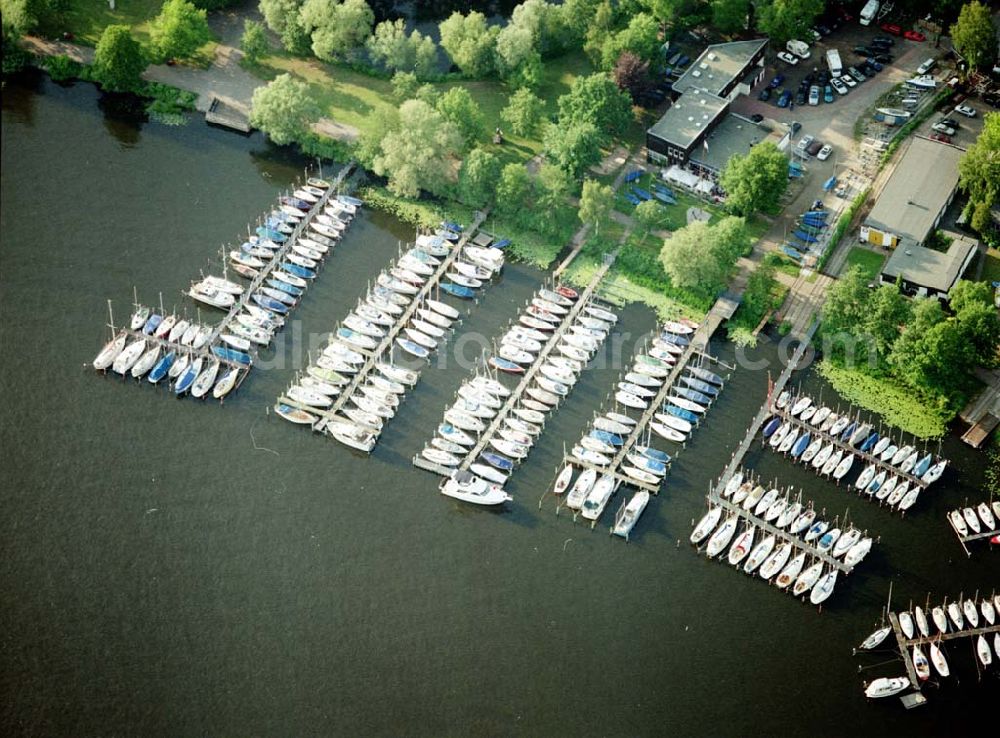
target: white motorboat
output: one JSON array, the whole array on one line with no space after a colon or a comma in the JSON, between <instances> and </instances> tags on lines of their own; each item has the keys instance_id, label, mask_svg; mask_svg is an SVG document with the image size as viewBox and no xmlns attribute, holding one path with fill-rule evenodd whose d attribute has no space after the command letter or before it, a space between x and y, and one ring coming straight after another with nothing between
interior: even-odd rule
<instances>
[{"instance_id":1,"label":"white motorboat","mask_svg":"<svg viewBox=\"0 0 1000 738\"><path fill-rule=\"evenodd\" d=\"M978 656L983 667L989 667L992 662L992 653L989 645L985 637L982 634L978 636L976 646Z\"/></svg>"},{"instance_id":2,"label":"white motorboat","mask_svg":"<svg viewBox=\"0 0 1000 738\"><path fill-rule=\"evenodd\" d=\"M809 529L816 517L815 509L809 508L800 513L797 518L793 521L789 527L789 532L796 536L805 530Z\"/></svg>"},{"instance_id":3,"label":"white motorboat","mask_svg":"<svg viewBox=\"0 0 1000 738\"><path fill-rule=\"evenodd\" d=\"M193 398L201 398L205 396L215 383L220 367L220 362L214 359L205 369L200 372L190 386L190 392Z\"/></svg>"},{"instance_id":4,"label":"white motorboat","mask_svg":"<svg viewBox=\"0 0 1000 738\"><path fill-rule=\"evenodd\" d=\"M964 618L959 606L955 601L947 604L946 610L951 620L954 624L957 630L964 630Z\"/></svg>"},{"instance_id":5,"label":"white motorboat","mask_svg":"<svg viewBox=\"0 0 1000 738\"><path fill-rule=\"evenodd\" d=\"M739 519L739 515L733 515L726 519L710 538L706 550L708 557L714 557L726 549L735 535Z\"/></svg>"},{"instance_id":6,"label":"white motorboat","mask_svg":"<svg viewBox=\"0 0 1000 738\"><path fill-rule=\"evenodd\" d=\"M574 468L571 464L566 464L556 479L553 488L553 494L557 496L561 495L566 492L572 480Z\"/></svg>"},{"instance_id":7,"label":"white motorboat","mask_svg":"<svg viewBox=\"0 0 1000 738\"><path fill-rule=\"evenodd\" d=\"M820 605L832 595L837 579L839 570L833 569L822 576L812 589L810 595L810 602L814 605Z\"/></svg>"},{"instance_id":8,"label":"white motorboat","mask_svg":"<svg viewBox=\"0 0 1000 738\"><path fill-rule=\"evenodd\" d=\"M513 499L499 485L490 483L466 471L456 470L450 478L443 480L439 488L442 494L463 501L479 505L490 506L498 505Z\"/></svg>"},{"instance_id":9,"label":"white motorboat","mask_svg":"<svg viewBox=\"0 0 1000 738\"><path fill-rule=\"evenodd\" d=\"M640 490L630 499L620 517L618 517L612 528L612 533L619 536L627 538L650 500L650 493L644 490Z\"/></svg>"},{"instance_id":10,"label":"white motorboat","mask_svg":"<svg viewBox=\"0 0 1000 738\"><path fill-rule=\"evenodd\" d=\"M289 399L293 400L298 403L312 407L321 408L329 407L332 403L332 398L300 385L292 385L285 393Z\"/></svg>"},{"instance_id":11,"label":"white motorboat","mask_svg":"<svg viewBox=\"0 0 1000 738\"><path fill-rule=\"evenodd\" d=\"M768 556L760 567L758 572L760 577L766 580L769 580L781 571L788 561L793 550L791 542L784 542L777 546L777 548Z\"/></svg>"},{"instance_id":12,"label":"white motorboat","mask_svg":"<svg viewBox=\"0 0 1000 738\"><path fill-rule=\"evenodd\" d=\"M903 611L898 614L899 625L907 639L912 639L914 635L914 623L911 614L907 611Z\"/></svg>"},{"instance_id":13,"label":"white motorboat","mask_svg":"<svg viewBox=\"0 0 1000 738\"><path fill-rule=\"evenodd\" d=\"M585 519L596 520L600 517L615 489L615 477L611 475L603 475L597 481L584 501L581 507L581 514Z\"/></svg>"},{"instance_id":14,"label":"white motorboat","mask_svg":"<svg viewBox=\"0 0 1000 738\"><path fill-rule=\"evenodd\" d=\"M615 399L624 406L636 409L645 409L649 406L647 401L631 393L619 390L615 394Z\"/></svg>"},{"instance_id":15,"label":"white motorboat","mask_svg":"<svg viewBox=\"0 0 1000 738\"><path fill-rule=\"evenodd\" d=\"M112 370L120 375L124 376L140 358L146 350L147 347L145 338L139 338L130 343L121 351L115 357L112 364Z\"/></svg>"},{"instance_id":16,"label":"white motorboat","mask_svg":"<svg viewBox=\"0 0 1000 738\"><path fill-rule=\"evenodd\" d=\"M914 620L917 626L918 631L922 637L927 637L930 635L929 626L924 610L919 605L914 608Z\"/></svg>"},{"instance_id":17,"label":"white motorboat","mask_svg":"<svg viewBox=\"0 0 1000 738\"><path fill-rule=\"evenodd\" d=\"M455 455L435 447L425 447L421 452L421 456L436 464L447 467L455 467L460 463L460 459Z\"/></svg>"},{"instance_id":18,"label":"white motorboat","mask_svg":"<svg viewBox=\"0 0 1000 738\"><path fill-rule=\"evenodd\" d=\"M879 646L886 638L892 630L891 626L885 626L875 631L865 639L859 647L862 650L870 650Z\"/></svg>"},{"instance_id":19,"label":"white motorboat","mask_svg":"<svg viewBox=\"0 0 1000 738\"><path fill-rule=\"evenodd\" d=\"M852 546L847 552L844 557L844 561L847 566L853 567L860 563L865 558L872 548L873 540L871 537L865 537Z\"/></svg>"},{"instance_id":20,"label":"white motorboat","mask_svg":"<svg viewBox=\"0 0 1000 738\"><path fill-rule=\"evenodd\" d=\"M130 372L133 378L140 378L150 371L160 357L160 349L159 345L154 345L145 352L132 366Z\"/></svg>"},{"instance_id":21,"label":"white motorboat","mask_svg":"<svg viewBox=\"0 0 1000 738\"><path fill-rule=\"evenodd\" d=\"M945 611L942 607L939 606L932 608L931 613L932 619L939 632L943 634L948 632L948 620Z\"/></svg>"},{"instance_id":22,"label":"white motorboat","mask_svg":"<svg viewBox=\"0 0 1000 738\"><path fill-rule=\"evenodd\" d=\"M966 599L962 604L963 612L967 621L972 628L977 628L979 624L979 614L978 609L974 601L970 599Z\"/></svg>"},{"instance_id":23,"label":"white motorboat","mask_svg":"<svg viewBox=\"0 0 1000 738\"><path fill-rule=\"evenodd\" d=\"M573 485L566 499L566 505L571 509L579 509L590 492L596 480L597 476L596 470L588 468L584 470Z\"/></svg>"},{"instance_id":24,"label":"white motorboat","mask_svg":"<svg viewBox=\"0 0 1000 738\"><path fill-rule=\"evenodd\" d=\"M822 561L816 561L804 571L797 578L793 587L793 595L799 596L810 590L816 583L822 574L823 566Z\"/></svg>"},{"instance_id":25,"label":"white motorboat","mask_svg":"<svg viewBox=\"0 0 1000 738\"><path fill-rule=\"evenodd\" d=\"M925 682L930 676L930 668L929 663L922 649L919 645L914 645L912 651L912 655L911 659L915 670L919 679Z\"/></svg>"},{"instance_id":26,"label":"white motorboat","mask_svg":"<svg viewBox=\"0 0 1000 738\"><path fill-rule=\"evenodd\" d=\"M212 391L213 399L221 399L227 395L234 388L239 375L239 370L235 367L229 367L217 381Z\"/></svg>"},{"instance_id":27,"label":"white motorboat","mask_svg":"<svg viewBox=\"0 0 1000 738\"><path fill-rule=\"evenodd\" d=\"M908 677L900 677L890 678L882 677L874 680L865 687L865 696L873 699L893 696L900 693L908 688L910 684Z\"/></svg>"},{"instance_id":28,"label":"white motorboat","mask_svg":"<svg viewBox=\"0 0 1000 738\"><path fill-rule=\"evenodd\" d=\"M976 534L981 533L981 525L975 511L970 507L965 507L962 511L963 516L970 529Z\"/></svg>"},{"instance_id":29,"label":"white motorboat","mask_svg":"<svg viewBox=\"0 0 1000 738\"><path fill-rule=\"evenodd\" d=\"M997 529L997 523L994 516L986 502L980 502L977 506L976 510L980 519L988 532Z\"/></svg>"},{"instance_id":30,"label":"white motorboat","mask_svg":"<svg viewBox=\"0 0 1000 738\"><path fill-rule=\"evenodd\" d=\"M743 568L746 573L751 574L756 570L773 551L777 538L773 535L768 535L761 540L751 551L744 564Z\"/></svg>"},{"instance_id":31,"label":"white motorboat","mask_svg":"<svg viewBox=\"0 0 1000 738\"><path fill-rule=\"evenodd\" d=\"M839 558L845 554L861 539L862 533L859 529L852 527L838 538L832 548L832 556Z\"/></svg>"}]
</instances>

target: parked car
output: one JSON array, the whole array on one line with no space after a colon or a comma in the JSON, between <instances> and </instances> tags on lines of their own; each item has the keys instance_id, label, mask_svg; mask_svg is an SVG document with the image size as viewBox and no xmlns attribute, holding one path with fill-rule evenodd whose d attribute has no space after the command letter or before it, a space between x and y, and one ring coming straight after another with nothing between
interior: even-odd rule
<instances>
[{"instance_id":1,"label":"parked car","mask_svg":"<svg viewBox=\"0 0 1000 738\"><path fill-rule=\"evenodd\" d=\"M870 59L866 62L876 73L883 70L883 65L877 57Z\"/></svg>"},{"instance_id":2,"label":"parked car","mask_svg":"<svg viewBox=\"0 0 1000 738\"><path fill-rule=\"evenodd\" d=\"M795 104L801 106L807 104L808 94L806 90L800 89L795 93Z\"/></svg>"},{"instance_id":3,"label":"parked car","mask_svg":"<svg viewBox=\"0 0 1000 738\"><path fill-rule=\"evenodd\" d=\"M771 96L771 88L763 88L758 94L758 99L765 102L769 100Z\"/></svg>"},{"instance_id":4,"label":"parked car","mask_svg":"<svg viewBox=\"0 0 1000 738\"><path fill-rule=\"evenodd\" d=\"M862 56L871 56L873 52L869 47L862 45L858 45L853 47L852 51L856 54Z\"/></svg>"},{"instance_id":5,"label":"parked car","mask_svg":"<svg viewBox=\"0 0 1000 738\"><path fill-rule=\"evenodd\" d=\"M799 60L796 56L785 51L782 51L777 54L778 59L793 66L797 64Z\"/></svg>"},{"instance_id":6,"label":"parked car","mask_svg":"<svg viewBox=\"0 0 1000 738\"><path fill-rule=\"evenodd\" d=\"M832 103L834 99L833 91L830 84L826 84L824 88L824 103Z\"/></svg>"},{"instance_id":7,"label":"parked car","mask_svg":"<svg viewBox=\"0 0 1000 738\"><path fill-rule=\"evenodd\" d=\"M817 154L816 158L821 161L824 161L829 158L833 150L831 145L827 144L822 147Z\"/></svg>"},{"instance_id":8,"label":"parked car","mask_svg":"<svg viewBox=\"0 0 1000 738\"><path fill-rule=\"evenodd\" d=\"M815 28L810 28L809 33L812 37L812 41L818 41L822 38L823 34L819 33L821 32Z\"/></svg>"},{"instance_id":9,"label":"parked car","mask_svg":"<svg viewBox=\"0 0 1000 738\"><path fill-rule=\"evenodd\" d=\"M806 149L807 153L814 156L818 154L822 149L824 145L821 141L813 141Z\"/></svg>"},{"instance_id":10,"label":"parked car","mask_svg":"<svg viewBox=\"0 0 1000 738\"><path fill-rule=\"evenodd\" d=\"M844 95L848 93L848 88L839 78L835 77L831 79L831 84L838 94Z\"/></svg>"},{"instance_id":11,"label":"parked car","mask_svg":"<svg viewBox=\"0 0 1000 738\"><path fill-rule=\"evenodd\" d=\"M802 127L800 122L796 121L792 121L790 125L790 130L793 135L799 131Z\"/></svg>"},{"instance_id":12,"label":"parked car","mask_svg":"<svg viewBox=\"0 0 1000 738\"><path fill-rule=\"evenodd\" d=\"M954 111L962 115L967 117L972 118L976 117L977 113L976 109L975 109L970 106L962 104L964 105L957 105L954 109Z\"/></svg>"},{"instance_id":13,"label":"parked car","mask_svg":"<svg viewBox=\"0 0 1000 738\"><path fill-rule=\"evenodd\" d=\"M846 74L841 75L840 80L844 83L850 88L857 86L857 82L850 74Z\"/></svg>"},{"instance_id":14,"label":"parked car","mask_svg":"<svg viewBox=\"0 0 1000 738\"><path fill-rule=\"evenodd\" d=\"M913 41L922 42L926 40L926 38L924 34L918 31L908 30L902 35L907 39Z\"/></svg>"},{"instance_id":15,"label":"parked car","mask_svg":"<svg viewBox=\"0 0 1000 738\"><path fill-rule=\"evenodd\" d=\"M858 67L859 71L867 78L872 78L877 75L877 71L867 61Z\"/></svg>"},{"instance_id":16,"label":"parked car","mask_svg":"<svg viewBox=\"0 0 1000 738\"><path fill-rule=\"evenodd\" d=\"M948 126L943 122L939 122L932 126L933 130L944 134L948 136L951 136L955 134L955 129Z\"/></svg>"},{"instance_id":17,"label":"parked car","mask_svg":"<svg viewBox=\"0 0 1000 738\"><path fill-rule=\"evenodd\" d=\"M847 69L848 74L852 77L858 82L863 82L867 79L856 67L852 66Z\"/></svg>"},{"instance_id":18,"label":"parked car","mask_svg":"<svg viewBox=\"0 0 1000 738\"><path fill-rule=\"evenodd\" d=\"M758 113L759 114L755 114L751 115L751 120L756 123L760 123L764 120L764 116Z\"/></svg>"},{"instance_id":19,"label":"parked car","mask_svg":"<svg viewBox=\"0 0 1000 738\"><path fill-rule=\"evenodd\" d=\"M797 144L797 148L801 151L806 151L811 144L815 141L815 138L811 135L806 134L800 139Z\"/></svg>"},{"instance_id":20,"label":"parked car","mask_svg":"<svg viewBox=\"0 0 1000 738\"><path fill-rule=\"evenodd\" d=\"M815 106L819 105L820 99L820 93L821 91L819 87L815 85L810 87L808 101L809 106Z\"/></svg>"},{"instance_id":21,"label":"parked car","mask_svg":"<svg viewBox=\"0 0 1000 738\"><path fill-rule=\"evenodd\" d=\"M886 32L899 37L902 33L901 27L895 24L887 23L882 23L880 26L881 29Z\"/></svg>"},{"instance_id":22,"label":"parked car","mask_svg":"<svg viewBox=\"0 0 1000 738\"><path fill-rule=\"evenodd\" d=\"M933 140L938 141L946 143L951 143L951 139L949 136L939 132L935 132L929 137Z\"/></svg>"},{"instance_id":23,"label":"parked car","mask_svg":"<svg viewBox=\"0 0 1000 738\"><path fill-rule=\"evenodd\" d=\"M833 31L830 27L824 23L817 23L815 28L821 36L827 36Z\"/></svg>"},{"instance_id":24,"label":"parked car","mask_svg":"<svg viewBox=\"0 0 1000 738\"><path fill-rule=\"evenodd\" d=\"M878 53L873 56L874 60L882 64L889 64L893 61L894 57L890 54L882 53Z\"/></svg>"},{"instance_id":25,"label":"parked car","mask_svg":"<svg viewBox=\"0 0 1000 738\"><path fill-rule=\"evenodd\" d=\"M876 35L871 42L874 44L878 44L887 46L891 46L895 44L895 40L888 36Z\"/></svg>"},{"instance_id":26,"label":"parked car","mask_svg":"<svg viewBox=\"0 0 1000 738\"><path fill-rule=\"evenodd\" d=\"M768 86L772 89L775 89L781 86L785 78L784 74L778 74L770 81Z\"/></svg>"},{"instance_id":27,"label":"parked car","mask_svg":"<svg viewBox=\"0 0 1000 738\"><path fill-rule=\"evenodd\" d=\"M792 92L785 90L787 91L782 92L776 103L778 107L783 108L788 107L792 97Z\"/></svg>"},{"instance_id":28,"label":"parked car","mask_svg":"<svg viewBox=\"0 0 1000 738\"><path fill-rule=\"evenodd\" d=\"M826 70L822 70L817 74L816 79L817 83L821 85L825 85L829 83L830 79L830 73Z\"/></svg>"},{"instance_id":29,"label":"parked car","mask_svg":"<svg viewBox=\"0 0 1000 738\"><path fill-rule=\"evenodd\" d=\"M936 60L932 57L922 62L917 68L917 74L922 75L927 74L932 69L936 66Z\"/></svg>"},{"instance_id":30,"label":"parked car","mask_svg":"<svg viewBox=\"0 0 1000 738\"><path fill-rule=\"evenodd\" d=\"M961 127L958 121L952 118L943 118L940 122L952 128L957 129Z\"/></svg>"}]
</instances>

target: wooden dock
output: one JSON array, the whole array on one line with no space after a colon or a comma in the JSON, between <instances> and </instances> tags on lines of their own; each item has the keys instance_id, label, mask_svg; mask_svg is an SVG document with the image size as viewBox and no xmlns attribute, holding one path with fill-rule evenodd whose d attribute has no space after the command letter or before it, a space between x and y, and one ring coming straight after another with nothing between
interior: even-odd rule
<instances>
[{"instance_id":1,"label":"wooden dock","mask_svg":"<svg viewBox=\"0 0 1000 738\"><path fill-rule=\"evenodd\" d=\"M813 439L821 438L827 443L833 443L836 448L853 455L870 464L874 464L876 468L898 477L923 490L930 485L920 478L905 472L873 455L862 451L858 448L827 433L799 418L791 415L788 408L794 404L794 399L787 404L786 409L772 408L772 414L777 415L797 428L807 430ZM815 470L819 474L820 470Z\"/></svg>"},{"instance_id":2,"label":"wooden dock","mask_svg":"<svg viewBox=\"0 0 1000 738\"><path fill-rule=\"evenodd\" d=\"M905 636L902 631L896 613L890 611L888 615L891 628L906 669L908 678L913 689L920 690L920 682L910 656L907 652L907 646Z\"/></svg>"},{"instance_id":3,"label":"wooden dock","mask_svg":"<svg viewBox=\"0 0 1000 738\"><path fill-rule=\"evenodd\" d=\"M245 133L249 133L252 129L250 125L249 112L241 105L214 96L205 114L205 120L209 123Z\"/></svg>"},{"instance_id":4,"label":"wooden dock","mask_svg":"<svg viewBox=\"0 0 1000 738\"><path fill-rule=\"evenodd\" d=\"M453 263L462 253L465 246L474 235L489 213L485 211L477 213L474 221L466 228L461 237L432 275L428 277L403 312L398 318L375 349L356 349L366 357L366 361L337 397L330 408L322 409L302 404L283 395L278 397L278 402L303 410L313 415L319 416L321 420L312 427L317 431L322 431L328 421L337 419L356 424L358 422L338 415L377 364L386 355L391 355L395 339L409 323L416 311L431 294L448 271Z\"/></svg>"},{"instance_id":5,"label":"wooden dock","mask_svg":"<svg viewBox=\"0 0 1000 738\"><path fill-rule=\"evenodd\" d=\"M343 182L354 168L355 164L352 160L341 169L331 183L330 187L313 207L303 217L271 260L262 267L258 276L252 280L235 302L233 306L212 332L206 345L213 345L225 329L244 309L251 302L251 296L264 284L274 270L279 267L284 257L301 236L305 233L314 216L323 211L325 205L333 195L338 194Z\"/></svg>"},{"instance_id":6,"label":"wooden dock","mask_svg":"<svg viewBox=\"0 0 1000 738\"><path fill-rule=\"evenodd\" d=\"M798 366L809 347L810 339L818 328L819 322L815 319L807 329L791 359L784 368L774 385L767 400L762 406L752 421L743 439L719 478L713 493L714 498L721 498L721 493L728 481L743 464L743 460L753 443L766 419L771 416L771 397L776 396L781 393L788 382L792 373Z\"/></svg>"}]
</instances>

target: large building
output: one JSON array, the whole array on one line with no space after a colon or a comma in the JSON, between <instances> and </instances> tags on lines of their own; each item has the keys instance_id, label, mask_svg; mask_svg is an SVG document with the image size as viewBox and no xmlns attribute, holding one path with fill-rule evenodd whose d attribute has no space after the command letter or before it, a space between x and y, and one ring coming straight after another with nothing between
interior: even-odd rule
<instances>
[{"instance_id":1,"label":"large building","mask_svg":"<svg viewBox=\"0 0 1000 738\"><path fill-rule=\"evenodd\" d=\"M697 152L701 152L702 160L693 167L713 176L717 175L718 167L703 160L711 156L711 137L716 128L731 117L728 113L729 103L740 94L746 94L763 76L767 39L710 45L673 84L674 103L657 123L647 131L647 156L649 161L666 166L687 166ZM722 130L738 131L738 122ZM739 119L751 125L746 119Z\"/></svg>"},{"instance_id":2,"label":"large building","mask_svg":"<svg viewBox=\"0 0 1000 738\"><path fill-rule=\"evenodd\" d=\"M954 239L946 253L941 252L917 245L902 245L895 250L883 268L879 278L882 284L893 284L899 280L903 293L914 296L945 298L950 290L969 266L977 250L978 243L974 240L960 236Z\"/></svg>"},{"instance_id":3,"label":"large building","mask_svg":"<svg viewBox=\"0 0 1000 738\"><path fill-rule=\"evenodd\" d=\"M939 223L954 195L959 180L958 163L963 151L956 147L917 136L912 142L893 172L860 230L860 240L889 248L921 246Z\"/></svg>"}]
</instances>

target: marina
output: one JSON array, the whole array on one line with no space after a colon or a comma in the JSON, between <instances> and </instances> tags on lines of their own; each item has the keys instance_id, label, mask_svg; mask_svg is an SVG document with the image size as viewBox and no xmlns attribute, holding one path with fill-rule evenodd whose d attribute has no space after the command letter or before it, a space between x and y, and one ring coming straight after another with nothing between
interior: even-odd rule
<instances>
[{"instance_id":1,"label":"marina","mask_svg":"<svg viewBox=\"0 0 1000 738\"><path fill-rule=\"evenodd\" d=\"M337 382L332 398L327 402L328 393L312 402L303 401L310 396L290 390L276 399L275 412L294 423L306 425L318 432L326 432L345 445L360 451L370 452L407 388L417 384L419 372L397 365L393 358L397 346L418 359L426 359L446 338L452 322L460 317L458 311L430 297L453 283L457 272L448 271L465 263L459 258L479 254L480 260L491 258L486 252L493 252L497 271L503 266L502 250L487 247L471 252L469 246L487 214L481 211L471 224L455 236L455 246L447 246L447 238L417 237L416 246L406 254L421 253L428 257L425 277L397 265L382 271L375 287L369 290L365 314L390 324L381 328L361 317L361 303L347 320L357 328L338 327L323 354L332 361L324 367L321 358L313 367L326 373L314 374L321 382ZM419 331L412 326L422 313L428 320L416 323L423 329ZM436 339L426 334L431 331L440 333ZM411 256L411 266L418 268L416 258ZM435 245L439 248L438 257L432 255ZM453 281L442 286L445 276Z\"/></svg>"},{"instance_id":2,"label":"marina","mask_svg":"<svg viewBox=\"0 0 1000 738\"><path fill-rule=\"evenodd\" d=\"M873 501L893 507L904 513L914 505L920 493L941 476L948 462L912 446L893 442L892 429L878 433L871 423L862 422L856 411L837 412L828 407L814 405L809 397L780 393L771 408L772 420L763 428L763 436L770 448L811 466L817 474L830 477L839 484L854 467L854 462L859 461L868 466L847 482Z\"/></svg>"},{"instance_id":3,"label":"marina","mask_svg":"<svg viewBox=\"0 0 1000 738\"><path fill-rule=\"evenodd\" d=\"M970 505L952 510L947 513L946 518L949 526L955 534L967 557L971 557L972 553L966 544L983 540L987 540L994 545L1000 545L1000 501L993 500L989 502L981 502L974 506Z\"/></svg>"},{"instance_id":4,"label":"marina","mask_svg":"<svg viewBox=\"0 0 1000 738\"><path fill-rule=\"evenodd\" d=\"M241 385L252 368L256 345L268 345L308 286L304 277L315 278L315 269L340 236L313 220L323 218L332 223L332 215L323 214L331 198L338 194L353 168L353 162L342 168L331 182L312 178L295 191L295 197L281 196L276 207L241 248L228 254L234 271L250 283L245 285L230 281L223 253L223 277L204 276L183 293L198 303L226 311L222 319L212 326L199 320L190 322L182 315L167 312L160 301L159 313L136 302L129 325L116 328L109 300L109 326L114 337L99 353L92 364L96 370L147 379L154 385L164 379L174 379L173 392L179 396L189 392L196 398L206 397L211 389L213 398L221 400ZM305 244L324 248L322 255ZM300 256L300 252L319 257L315 260ZM331 238L320 234L316 229L326 231ZM346 228L347 221L336 221Z\"/></svg>"},{"instance_id":5,"label":"marina","mask_svg":"<svg viewBox=\"0 0 1000 738\"><path fill-rule=\"evenodd\" d=\"M476 438L469 437L468 450L462 449L462 456L451 455L455 463L446 465L427 457L428 447L412 458L414 466L447 477L453 474L455 467L463 471L470 470L475 464L477 473L492 477L490 481L504 485L516 462L524 458L534 441L531 437L534 426L538 428L537 436L544 427L545 413L539 408L546 407L554 408L562 399L558 395L550 406L532 398L528 401L535 407L525 407L525 395L529 393L544 367L554 367L567 374L569 384L546 378L546 382L557 382L566 388L566 395L575 381L576 373L569 362L576 361L581 372L592 354L576 354L576 359L564 355L558 367L548 360L560 346L573 346L563 342L571 327L588 309L602 315L605 310L592 304L595 291L613 262L609 259L597 271L584 289L573 297L567 297L553 290L538 291L538 295L550 293L571 304L560 306L564 314L550 314L551 320L543 321L546 311L541 308L548 302L536 296L520 317L524 328L515 329L527 339L536 341L534 345L522 344L534 350L521 349L525 355L520 363L501 357L499 352L490 360L495 367L506 367L507 371L523 373L518 383L488 416L489 423L469 423L466 430L477 434ZM505 444L498 449L511 451L515 459L508 459L509 466L503 462L508 457L485 451L492 445L496 446L496 436L505 426L514 432L527 433L529 443L509 447ZM541 336L549 335L543 344L535 338L529 338L525 328L542 331ZM447 427L454 428L448 417L461 421L461 416L456 416L453 409L445 413ZM478 463L485 452L490 454L485 465ZM541 328L542 323L536 321L547 322L551 329ZM492 472L486 465L501 467ZM594 338L593 351L600 343ZM521 368L525 362L529 364L527 368ZM568 295L575 291L563 290Z\"/></svg>"},{"instance_id":6,"label":"marina","mask_svg":"<svg viewBox=\"0 0 1000 738\"><path fill-rule=\"evenodd\" d=\"M984 672L1000 662L1000 595L979 598L978 593L972 598L966 599L961 596L956 600L931 607L927 598L927 606L899 612L886 610L887 624L870 634L856 651L868 652L877 650L891 633L893 644L906 669L906 677L895 677L895 690L888 694L868 695L881 697L899 694L907 688L919 692L935 673L938 680L952 676L952 668L943 646L947 642L970 639L974 660L982 680ZM869 683L863 687L869 690Z\"/></svg>"},{"instance_id":7,"label":"marina","mask_svg":"<svg viewBox=\"0 0 1000 738\"><path fill-rule=\"evenodd\" d=\"M635 487L639 491L617 508L610 531L627 540L650 495L657 495L669 468L675 457L651 445L653 436L677 444L684 444L724 387L725 380L703 366L709 362L733 370L701 350L708 341L699 342L696 337L707 332L706 325L679 321L666 321L652 344L637 351L630 371L625 371L619 381L614 397L614 410L606 413L569 453L564 452L562 468L553 487L558 515L563 506L571 510L574 522L580 514L595 527L609 501L621 486ZM641 410L640 418L635 419L622 412L630 408ZM678 381L686 369L690 372L684 377L685 388ZM695 356L701 363L698 367L690 366ZM574 483L574 469L581 472ZM710 394L704 395L693 387L698 387Z\"/></svg>"}]
</instances>

